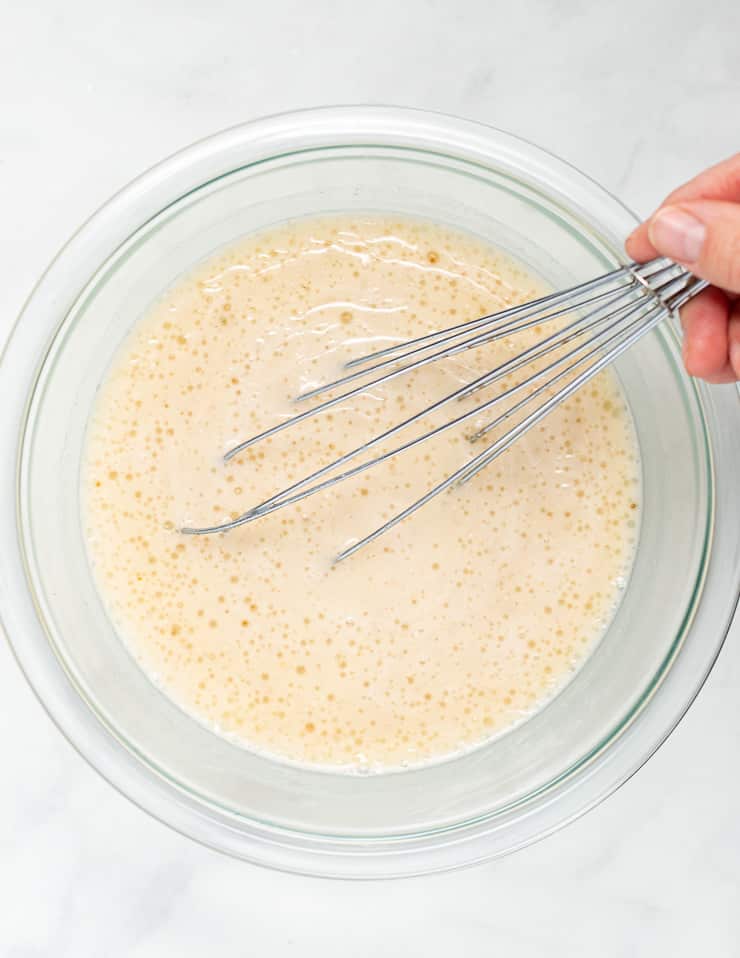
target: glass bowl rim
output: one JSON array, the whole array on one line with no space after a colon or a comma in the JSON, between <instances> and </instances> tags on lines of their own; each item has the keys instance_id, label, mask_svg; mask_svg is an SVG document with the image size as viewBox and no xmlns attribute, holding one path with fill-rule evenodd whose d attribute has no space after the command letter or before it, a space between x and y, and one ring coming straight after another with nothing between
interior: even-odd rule
<instances>
[{"instance_id":1,"label":"glass bowl rim","mask_svg":"<svg viewBox=\"0 0 740 958\"><path fill-rule=\"evenodd\" d=\"M155 217L183 196L211 181L207 168L227 164L219 175L275 157L275 144L282 139L294 142L301 135L313 139L319 149L327 138L340 145L356 145L351 136L385 140L373 145L396 145L399 138L423 140L414 147L421 151L435 146L448 155L479 155L515 173L544 174L555 195L577 189L597 223L602 210L628 230L636 221L624 205L595 182L564 161L519 138L472 121L405 108L341 106L286 113L238 125L187 147L160 163L125 187L88 219L54 259L31 294L0 356L0 368L7 379L11 353L17 350L23 320L49 311L50 302L61 303L52 315L66 317L65 296L75 300L90 276L90 247L95 253L95 265L113 253L117 246L100 253L98 232L108 226L111 242L122 241L145 225L138 210L147 197L167 194L165 202L157 201ZM76 750L117 789L163 822L211 847L286 870L340 877L387 877L442 870L504 853L549 833L587 810L625 781L668 735L701 687L729 628L738 591L737 584L721 640L687 701L645 755L592 800L501 849L479 840L476 854L471 855L474 834L461 841L454 837L435 848L419 847L422 836L398 842L372 856L373 867L345 867L352 842L335 842L323 835L316 840L291 830L261 826L250 842L228 840L235 833L228 814L206 814L163 779L155 796L152 767L134 769L135 757L121 754L120 740L101 726L93 736L88 725L101 717L78 711L87 705L73 688L59 686L68 680L62 665L50 648L33 648L5 623L5 602L0 621L20 666L45 709ZM28 411L27 389L11 392L15 413L0 433L2 443L15 436L12 452L16 461ZM34 367L32 384L45 356L25 355ZM193 168L199 164L206 173L193 181ZM230 166L228 156L240 151L240 163ZM46 635L36 621L36 646ZM293 844L286 854L275 856L276 847L285 851L286 838ZM82 737L69 730L72 725L87 729ZM73 276L66 276L68 263L77 260ZM179 183L190 178L190 190L183 191ZM311 147L293 148L288 153L304 152ZM10 561L3 554L0 570ZM353 849L367 863L368 855ZM22 532L15 527L18 544ZM506 822L490 830L498 832ZM450 854L451 844L459 854Z\"/></svg>"}]
</instances>

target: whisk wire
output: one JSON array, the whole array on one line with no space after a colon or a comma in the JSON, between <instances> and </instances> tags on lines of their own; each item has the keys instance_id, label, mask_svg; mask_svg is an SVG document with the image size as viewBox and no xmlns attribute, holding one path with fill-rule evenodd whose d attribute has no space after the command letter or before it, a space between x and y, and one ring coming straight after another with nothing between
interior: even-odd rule
<instances>
[{"instance_id":1,"label":"whisk wire","mask_svg":"<svg viewBox=\"0 0 740 958\"><path fill-rule=\"evenodd\" d=\"M429 414L433 410L450 401L452 397L448 396L331 462L259 504L241 516L221 526L213 527L213 531L226 531L270 514L289 505L293 505L371 468L418 445L423 442L480 414L485 410L503 401L573 357L606 333L612 331L612 335L592 348L569 367L559 373L469 438L473 440L481 437L544 392L612 340L622 335L642 318L639 317L623 329L613 332L613 327L603 330L530 376L470 410L372 459L314 485L309 485L407 426ZM622 318L644 308L646 304L640 303Z\"/></svg>"},{"instance_id":2,"label":"whisk wire","mask_svg":"<svg viewBox=\"0 0 740 958\"><path fill-rule=\"evenodd\" d=\"M353 371L329 383L312 389L297 398L303 401L359 381L353 387L292 416L233 447L223 456L226 463L253 445L366 391L435 362L575 313L575 317L524 350L268 498L236 518L208 527L186 527L179 531L192 535L224 532L266 516L353 477L503 403L524 390L528 392L468 438L476 442L523 411L536 400L544 400L498 438L392 518L339 553L335 562L349 557L451 487L467 483L552 411L656 326L666 316L708 285L665 257L644 264L629 264L568 290L383 348L349 361L344 367ZM454 401L463 399L553 354L555 358L485 401L396 446L340 472L343 466Z\"/></svg>"},{"instance_id":3,"label":"whisk wire","mask_svg":"<svg viewBox=\"0 0 740 958\"><path fill-rule=\"evenodd\" d=\"M662 310L658 306L649 326L640 328L611 350L504 435L417 500L370 533L336 555L334 562L342 561L372 542L454 485L462 485L474 477L477 473L490 464L542 419L550 411L561 403L592 378L653 327L662 317Z\"/></svg>"}]
</instances>

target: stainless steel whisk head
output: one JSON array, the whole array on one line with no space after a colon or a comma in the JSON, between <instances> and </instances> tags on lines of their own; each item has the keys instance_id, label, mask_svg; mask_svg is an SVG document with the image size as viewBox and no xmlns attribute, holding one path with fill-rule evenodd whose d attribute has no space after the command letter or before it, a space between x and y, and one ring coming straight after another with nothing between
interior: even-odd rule
<instances>
[{"instance_id":1,"label":"stainless steel whisk head","mask_svg":"<svg viewBox=\"0 0 740 958\"><path fill-rule=\"evenodd\" d=\"M631 263L575 287L379 350L346 363L344 376L296 397L301 403L329 392L340 392L235 446L223 458L227 463L253 445L364 392L427 365L520 332L556 321L556 329L519 353L361 445L354 448L231 520L211 527L180 529L181 534L194 535L221 533L259 519L357 475L491 409L495 417L469 437L475 443L514 416L524 414L513 426L399 513L337 555L335 562L350 556L451 487L465 483L506 451L512 444L669 315L708 285L668 259L660 258L644 264ZM521 377L513 384L461 414L382 453L345 468L351 462L446 405L487 388L522 369ZM532 371L531 366L541 360L545 363Z\"/></svg>"}]
</instances>

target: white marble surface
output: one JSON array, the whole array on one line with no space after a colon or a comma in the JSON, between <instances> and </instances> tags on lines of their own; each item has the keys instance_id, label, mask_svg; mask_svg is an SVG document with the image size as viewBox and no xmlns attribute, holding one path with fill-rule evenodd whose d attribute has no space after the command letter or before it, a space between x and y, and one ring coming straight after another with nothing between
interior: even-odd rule
<instances>
[{"instance_id":1,"label":"white marble surface","mask_svg":"<svg viewBox=\"0 0 740 958\"><path fill-rule=\"evenodd\" d=\"M671 0L656 2L436 0L375 0L371 3L231 0L106 3L0 0L0 335L5 333L40 271L70 232L120 185L164 155L212 131L258 114L335 101L395 102L469 115L524 135L569 159L645 213L671 185L738 147L740 5L734 0L714 0L698 22ZM740 629L736 628L700 698L672 738L636 777L601 807L551 839L502 861L456 874L391 884L330 883L281 875L225 859L165 829L116 794L67 745L29 692L6 646L0 643L0 954L3 958L115 956L241 956L510 955L521 956L740 955Z\"/></svg>"}]
</instances>

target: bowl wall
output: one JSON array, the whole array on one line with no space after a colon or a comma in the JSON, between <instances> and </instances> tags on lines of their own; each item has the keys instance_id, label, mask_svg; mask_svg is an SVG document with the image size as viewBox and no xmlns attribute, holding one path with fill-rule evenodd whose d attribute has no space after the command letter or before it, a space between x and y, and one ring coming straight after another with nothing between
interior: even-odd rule
<instances>
[{"instance_id":1,"label":"bowl wall","mask_svg":"<svg viewBox=\"0 0 740 958\"><path fill-rule=\"evenodd\" d=\"M380 776L311 770L264 757L220 738L180 710L145 676L117 635L91 577L80 518L79 480L88 416L100 384L118 347L153 299L206 255L246 233L299 217L336 212L396 212L430 219L474 233L511 253L552 287L564 287L602 273L620 261L620 241L631 221L623 209L590 181L527 144L471 124L405 111L348 108L282 117L230 131L179 155L145 176L87 226L65 253L71 274L62 293L53 266L29 305L4 360L29 400L13 419L20 442L15 485L18 525L17 552L3 562L25 595L8 597L10 638L40 693L74 742L129 793L173 825L224 850L282 868L357 876L400 874L451 866L514 848L575 815L625 778L655 747L695 694L721 643L737 594L737 547L717 535L717 508L732 510L725 491L740 429L736 392L700 390L682 371L678 339L668 322L621 358L616 368L631 409L641 453L643 498L638 549L622 600L605 636L566 687L532 718L482 747L447 761ZM706 610L708 588L715 590L712 611ZM57 282L57 299L49 298L49 282Z\"/></svg>"}]
</instances>

